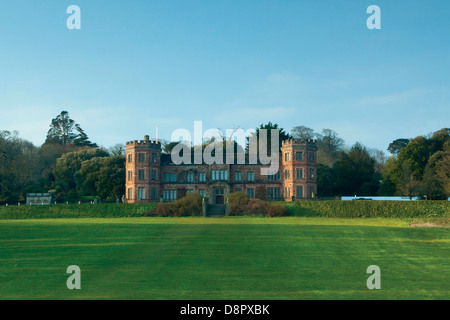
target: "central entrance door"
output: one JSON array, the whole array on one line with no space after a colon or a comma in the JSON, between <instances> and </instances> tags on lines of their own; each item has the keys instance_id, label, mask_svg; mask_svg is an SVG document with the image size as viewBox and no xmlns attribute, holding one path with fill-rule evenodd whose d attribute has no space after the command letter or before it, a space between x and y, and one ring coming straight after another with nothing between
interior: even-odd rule
<instances>
[{"instance_id":1,"label":"central entrance door","mask_svg":"<svg viewBox=\"0 0 450 320\"><path fill-rule=\"evenodd\" d=\"M224 204L224 189L216 189L215 191L216 197L216 202L214 203L219 204Z\"/></svg>"},{"instance_id":2,"label":"central entrance door","mask_svg":"<svg viewBox=\"0 0 450 320\"><path fill-rule=\"evenodd\" d=\"M216 198L216 204L224 204L224 196L222 195L217 195Z\"/></svg>"}]
</instances>

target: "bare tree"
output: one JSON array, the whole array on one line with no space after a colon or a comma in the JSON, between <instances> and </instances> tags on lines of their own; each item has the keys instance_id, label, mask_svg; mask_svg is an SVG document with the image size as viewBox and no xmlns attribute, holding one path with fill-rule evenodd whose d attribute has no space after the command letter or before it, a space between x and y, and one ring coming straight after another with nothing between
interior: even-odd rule
<instances>
[{"instance_id":1,"label":"bare tree","mask_svg":"<svg viewBox=\"0 0 450 320\"><path fill-rule=\"evenodd\" d=\"M125 147L124 145L119 143L120 144L116 144L108 149L109 153L113 156L125 155Z\"/></svg>"},{"instance_id":2,"label":"bare tree","mask_svg":"<svg viewBox=\"0 0 450 320\"><path fill-rule=\"evenodd\" d=\"M338 134L334 131L330 129L323 129L321 134L317 134L317 137L319 141L319 143L323 148L326 152L331 152L335 153L339 151L340 151L344 144L344 140L342 138L338 137Z\"/></svg>"},{"instance_id":3,"label":"bare tree","mask_svg":"<svg viewBox=\"0 0 450 320\"><path fill-rule=\"evenodd\" d=\"M294 139L298 139L304 141L308 140L309 139L314 139L314 138L316 134L315 134L313 129L303 126L297 126L292 129L292 135Z\"/></svg>"}]
</instances>

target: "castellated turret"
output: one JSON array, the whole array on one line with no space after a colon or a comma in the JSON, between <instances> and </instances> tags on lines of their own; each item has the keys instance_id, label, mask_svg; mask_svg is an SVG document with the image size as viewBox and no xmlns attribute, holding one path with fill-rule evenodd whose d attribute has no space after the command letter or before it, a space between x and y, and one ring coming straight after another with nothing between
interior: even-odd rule
<instances>
[{"instance_id":1,"label":"castellated turret","mask_svg":"<svg viewBox=\"0 0 450 320\"><path fill-rule=\"evenodd\" d=\"M315 199L317 192L317 141L312 139L305 140L291 139L289 140L282 141L281 152L281 166L282 170L281 174L283 178L284 195L285 201L293 201L301 199Z\"/></svg>"},{"instance_id":2,"label":"castellated turret","mask_svg":"<svg viewBox=\"0 0 450 320\"><path fill-rule=\"evenodd\" d=\"M126 198L128 203L159 201L161 174L160 170L161 148L161 142L150 140L149 136L145 136L143 140L130 141L126 143Z\"/></svg>"}]
</instances>

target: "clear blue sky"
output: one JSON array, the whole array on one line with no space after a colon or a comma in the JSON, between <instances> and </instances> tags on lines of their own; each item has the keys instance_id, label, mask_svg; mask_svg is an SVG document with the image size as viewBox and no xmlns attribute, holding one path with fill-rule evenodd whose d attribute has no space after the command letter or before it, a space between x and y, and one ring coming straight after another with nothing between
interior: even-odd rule
<instances>
[{"instance_id":1,"label":"clear blue sky","mask_svg":"<svg viewBox=\"0 0 450 320\"><path fill-rule=\"evenodd\" d=\"M172 131L178 128L192 129L194 120L202 120L205 128L253 128L262 123L275 122L288 131L298 124L320 131L323 127L333 129L350 145L358 141L369 147L385 150L391 141L397 138L422 135L450 126L450 0L421 1L409 0L309 0L305 1L245 0L116 1L86 0L16 0L0 2L0 130L18 130L21 136L39 145L43 143L51 120L62 110L67 110L94 142L107 147L130 140L141 139L147 133L153 138L158 124L160 138L169 139ZM381 30L368 30L366 9L371 3L381 7ZM81 8L81 30L67 30L67 7L73 3Z\"/></svg>"}]
</instances>

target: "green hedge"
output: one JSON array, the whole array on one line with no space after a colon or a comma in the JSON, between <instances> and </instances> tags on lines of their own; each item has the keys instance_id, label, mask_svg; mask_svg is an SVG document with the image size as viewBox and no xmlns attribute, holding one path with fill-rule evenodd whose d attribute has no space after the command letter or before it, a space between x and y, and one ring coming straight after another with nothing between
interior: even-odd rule
<instances>
[{"instance_id":1,"label":"green hedge","mask_svg":"<svg viewBox=\"0 0 450 320\"><path fill-rule=\"evenodd\" d=\"M315 217L358 218L370 217L393 218L450 218L450 201L338 201L319 201L279 202L276 204L286 206L288 209L287 215L292 216ZM62 204L46 206L0 206L0 220L13 219L38 219L61 218L108 218L131 217L141 217L150 213L154 213L157 204L153 203L149 204L102 204L92 205L88 204L74 205L68 205Z\"/></svg>"},{"instance_id":2,"label":"green hedge","mask_svg":"<svg viewBox=\"0 0 450 320\"><path fill-rule=\"evenodd\" d=\"M131 217L139 217L144 216L145 213L154 209L156 205L152 203L150 204L100 204L92 205L88 204L74 205L67 205L63 204L43 206L31 206L27 205L17 206L0 207L0 220L13 219L41 219L64 218L108 218Z\"/></svg>"},{"instance_id":3,"label":"green hedge","mask_svg":"<svg viewBox=\"0 0 450 320\"><path fill-rule=\"evenodd\" d=\"M450 217L450 201L377 201L364 200L352 201L343 201L337 200L335 201L302 201L290 203L286 203L289 209L290 215L294 216L317 217L355 218L373 217L390 218L419 218Z\"/></svg>"}]
</instances>

